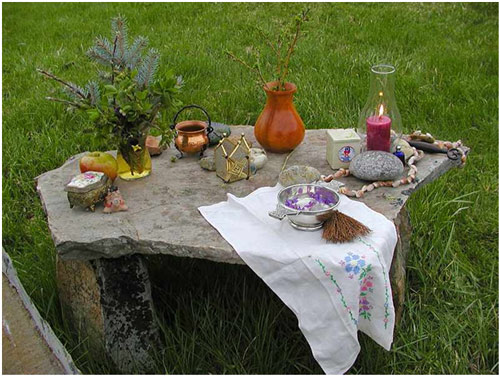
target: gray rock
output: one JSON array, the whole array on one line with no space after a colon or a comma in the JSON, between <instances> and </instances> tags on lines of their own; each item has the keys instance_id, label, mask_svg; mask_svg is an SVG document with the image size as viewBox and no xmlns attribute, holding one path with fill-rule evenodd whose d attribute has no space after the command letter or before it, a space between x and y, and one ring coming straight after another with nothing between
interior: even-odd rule
<instances>
[{"instance_id":1,"label":"gray rock","mask_svg":"<svg viewBox=\"0 0 500 376\"><path fill-rule=\"evenodd\" d=\"M211 124L213 131L208 135L209 141L210 146L215 145L217 145L219 141L223 138L224 132L228 137L231 133L231 130L229 126L225 124L213 122Z\"/></svg>"},{"instance_id":2,"label":"gray rock","mask_svg":"<svg viewBox=\"0 0 500 376\"><path fill-rule=\"evenodd\" d=\"M263 149L257 148L251 148L250 151L250 160L255 166L257 170L262 168L266 163L268 160L266 153Z\"/></svg>"},{"instance_id":3,"label":"gray rock","mask_svg":"<svg viewBox=\"0 0 500 376\"><path fill-rule=\"evenodd\" d=\"M392 154L382 151L369 151L356 155L350 163L350 173L361 180L374 181L380 181L393 180L399 178L402 174L404 170L404 166L398 158Z\"/></svg>"},{"instance_id":4,"label":"gray rock","mask_svg":"<svg viewBox=\"0 0 500 376\"><path fill-rule=\"evenodd\" d=\"M319 171L314 167L298 165L294 165L286 169L280 173L279 178L279 182L282 186L287 187L292 185L297 184L311 183L320 179L321 175Z\"/></svg>"},{"instance_id":5,"label":"gray rock","mask_svg":"<svg viewBox=\"0 0 500 376\"><path fill-rule=\"evenodd\" d=\"M209 156L211 157L205 157L200 160L199 163L202 168L209 171L214 171L216 170L215 165L215 161L213 156Z\"/></svg>"}]
</instances>

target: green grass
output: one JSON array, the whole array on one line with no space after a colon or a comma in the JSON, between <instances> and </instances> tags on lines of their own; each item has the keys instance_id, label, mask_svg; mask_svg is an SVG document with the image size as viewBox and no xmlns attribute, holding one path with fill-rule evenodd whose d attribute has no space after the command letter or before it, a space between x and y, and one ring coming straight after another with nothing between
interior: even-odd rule
<instances>
[{"instance_id":1,"label":"green grass","mask_svg":"<svg viewBox=\"0 0 500 376\"><path fill-rule=\"evenodd\" d=\"M297 84L296 105L308 128L352 127L367 96L370 64L389 61L398 67L396 92L405 130L423 129L441 139L462 140L473 149L465 169L454 170L410 198L409 208L414 229L409 265L405 312L391 351L387 352L361 334L362 351L350 373L498 373L498 4L339 4L313 4L307 37L300 42L292 63L291 80ZM269 29L276 18L287 19L302 7L298 4L82 4L3 4L3 246L12 257L21 278L40 311L66 345L83 371L91 373L113 372L109 365L90 356L85 340L71 333L62 319L55 284L55 252L33 179L43 172L57 167L72 155L85 150L105 148L82 131L84 120L43 99L55 89L34 71L40 66L81 84L91 77L94 67L83 54L98 34L109 35L109 19L120 12L129 19L130 35L146 34L163 55L162 69L173 68L186 79L182 101L204 105L215 120L233 124L253 124L263 106L264 94L254 83L254 77L223 55L226 48L240 54L255 43L254 24ZM165 346L157 351L157 373L322 373L296 324L296 318L248 268L168 257L161 272L168 280L155 279L155 299L165 303L158 306Z\"/></svg>"}]
</instances>

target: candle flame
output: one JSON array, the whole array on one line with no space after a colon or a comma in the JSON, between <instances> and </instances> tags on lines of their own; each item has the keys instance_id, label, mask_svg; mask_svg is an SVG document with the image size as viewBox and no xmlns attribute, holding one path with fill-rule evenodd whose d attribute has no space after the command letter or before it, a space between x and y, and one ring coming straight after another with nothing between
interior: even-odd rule
<instances>
[{"instance_id":1,"label":"candle flame","mask_svg":"<svg viewBox=\"0 0 500 376\"><path fill-rule=\"evenodd\" d=\"M379 112L379 117L381 117L384 113L384 105L382 104L380 104L378 112Z\"/></svg>"}]
</instances>

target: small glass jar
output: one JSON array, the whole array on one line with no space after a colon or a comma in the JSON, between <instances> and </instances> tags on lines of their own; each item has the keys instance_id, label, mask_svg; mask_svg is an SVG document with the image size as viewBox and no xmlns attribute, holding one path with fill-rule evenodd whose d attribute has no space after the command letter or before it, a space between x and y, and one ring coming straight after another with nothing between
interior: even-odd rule
<instances>
[{"instance_id":1,"label":"small glass jar","mask_svg":"<svg viewBox=\"0 0 500 376\"><path fill-rule=\"evenodd\" d=\"M147 131L138 138L134 138L124 139L119 145L117 154L118 174L119 177L124 180L133 180L142 178L150 175L152 168L152 164L149 152L146 145Z\"/></svg>"},{"instance_id":2,"label":"small glass jar","mask_svg":"<svg viewBox=\"0 0 500 376\"><path fill-rule=\"evenodd\" d=\"M371 66L370 91L366 103L360 114L357 131L361 139L361 151L378 150L389 152L394 152L397 141L401 138L402 130L401 116L397 107L395 96L395 74L396 70L394 66L385 64Z\"/></svg>"}]
</instances>

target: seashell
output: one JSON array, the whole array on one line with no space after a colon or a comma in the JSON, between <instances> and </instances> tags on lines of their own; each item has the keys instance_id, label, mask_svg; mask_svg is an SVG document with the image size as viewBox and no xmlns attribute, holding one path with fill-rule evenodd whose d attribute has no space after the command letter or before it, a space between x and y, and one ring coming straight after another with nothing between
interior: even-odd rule
<instances>
[{"instance_id":1,"label":"seashell","mask_svg":"<svg viewBox=\"0 0 500 376\"><path fill-rule=\"evenodd\" d=\"M323 175L321 175L322 180L325 182L330 182L334 179L334 175L331 175L331 174L327 176Z\"/></svg>"},{"instance_id":2,"label":"seashell","mask_svg":"<svg viewBox=\"0 0 500 376\"><path fill-rule=\"evenodd\" d=\"M357 198L361 198L364 197L364 192L362 190L358 190L355 194L355 195Z\"/></svg>"},{"instance_id":3,"label":"seashell","mask_svg":"<svg viewBox=\"0 0 500 376\"><path fill-rule=\"evenodd\" d=\"M348 196L352 197L356 196L356 192L355 191L347 190L345 194Z\"/></svg>"},{"instance_id":4,"label":"seashell","mask_svg":"<svg viewBox=\"0 0 500 376\"><path fill-rule=\"evenodd\" d=\"M394 188L399 186L401 183L400 181L395 181L392 183L392 187L394 187Z\"/></svg>"},{"instance_id":5,"label":"seashell","mask_svg":"<svg viewBox=\"0 0 500 376\"><path fill-rule=\"evenodd\" d=\"M373 182L372 184L369 184L366 189L368 191L366 192L371 192L375 187Z\"/></svg>"}]
</instances>

